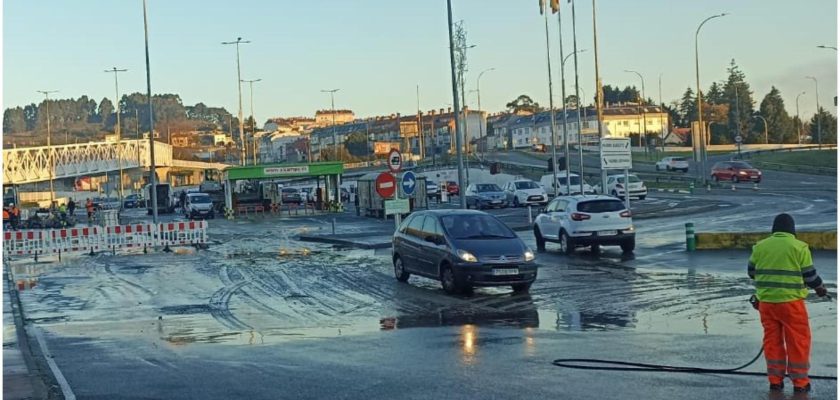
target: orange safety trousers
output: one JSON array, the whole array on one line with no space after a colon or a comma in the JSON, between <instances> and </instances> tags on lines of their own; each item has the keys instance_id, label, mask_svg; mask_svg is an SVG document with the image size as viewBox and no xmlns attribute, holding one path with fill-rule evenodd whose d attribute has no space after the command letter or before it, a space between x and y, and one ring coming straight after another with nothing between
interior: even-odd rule
<instances>
[{"instance_id":1,"label":"orange safety trousers","mask_svg":"<svg viewBox=\"0 0 840 400\"><path fill-rule=\"evenodd\" d=\"M795 387L805 387L809 382L808 373L811 342L811 334L808 315L804 300L798 300L790 302L776 303L761 302L759 306L760 317L764 332L763 344L767 367L768 380L772 384L778 384L783 382L786 372L789 376Z\"/></svg>"}]
</instances>

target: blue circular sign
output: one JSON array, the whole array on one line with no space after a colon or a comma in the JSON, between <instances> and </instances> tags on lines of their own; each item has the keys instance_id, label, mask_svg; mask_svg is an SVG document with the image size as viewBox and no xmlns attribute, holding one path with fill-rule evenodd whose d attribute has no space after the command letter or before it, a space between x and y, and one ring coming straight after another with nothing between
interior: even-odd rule
<instances>
[{"instance_id":1,"label":"blue circular sign","mask_svg":"<svg viewBox=\"0 0 840 400\"><path fill-rule=\"evenodd\" d=\"M401 182L402 189L404 194L409 195L413 194L415 190L416 186L416 180L417 182L416 176L413 172L409 171L403 173L402 177Z\"/></svg>"}]
</instances>

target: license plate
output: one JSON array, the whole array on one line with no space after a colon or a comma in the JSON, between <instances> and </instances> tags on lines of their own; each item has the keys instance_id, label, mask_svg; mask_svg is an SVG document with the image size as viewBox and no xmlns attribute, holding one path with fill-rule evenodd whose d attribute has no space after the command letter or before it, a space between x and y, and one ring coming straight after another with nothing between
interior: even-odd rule
<instances>
[{"instance_id":1,"label":"license plate","mask_svg":"<svg viewBox=\"0 0 840 400\"><path fill-rule=\"evenodd\" d=\"M751 176L752 179L756 179L759 177L755 176Z\"/></svg>"},{"instance_id":2,"label":"license plate","mask_svg":"<svg viewBox=\"0 0 840 400\"><path fill-rule=\"evenodd\" d=\"M492 204L500 204L501 202L501 200L494 200L493 199Z\"/></svg>"},{"instance_id":3,"label":"license plate","mask_svg":"<svg viewBox=\"0 0 840 400\"><path fill-rule=\"evenodd\" d=\"M619 233L615 230L610 230L606 231L599 231L598 234L600 236L613 236L618 234Z\"/></svg>"},{"instance_id":4,"label":"license plate","mask_svg":"<svg viewBox=\"0 0 840 400\"><path fill-rule=\"evenodd\" d=\"M493 271L493 275L497 276L510 275L518 275L519 273L518 268L507 268L505 269L494 269Z\"/></svg>"}]
</instances>

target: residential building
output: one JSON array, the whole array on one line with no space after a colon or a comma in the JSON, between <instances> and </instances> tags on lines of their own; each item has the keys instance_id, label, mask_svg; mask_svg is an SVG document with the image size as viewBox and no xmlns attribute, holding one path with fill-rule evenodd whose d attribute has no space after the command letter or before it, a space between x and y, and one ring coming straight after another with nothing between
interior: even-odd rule
<instances>
[{"instance_id":1,"label":"residential building","mask_svg":"<svg viewBox=\"0 0 840 400\"><path fill-rule=\"evenodd\" d=\"M603 110L603 124L610 136L617 137L629 137L632 135L637 136L643 131L649 134L654 134L659 138L669 131L668 126L668 113L659 106L640 106L636 103L620 103L618 104L609 104ZM644 125L645 129L639 129Z\"/></svg>"},{"instance_id":2,"label":"residential building","mask_svg":"<svg viewBox=\"0 0 840 400\"><path fill-rule=\"evenodd\" d=\"M340 110L318 110L315 114L315 126L321 127L330 126L334 124L338 125L348 123L354 121L355 117L353 112L350 110L342 109Z\"/></svg>"},{"instance_id":3,"label":"residential building","mask_svg":"<svg viewBox=\"0 0 840 400\"><path fill-rule=\"evenodd\" d=\"M498 134L507 134L506 148L514 149L529 148L536 144L543 144L548 145L552 144L552 124L550 112L546 111L535 114L523 116L515 116L493 126ZM578 126L578 119L577 110L569 109L566 113L566 129L570 144L578 144L580 133ZM594 112L585 116L581 115L581 121L583 125L583 134L585 141L588 136L597 135L597 124ZM564 136L563 113L561 109L555 112L555 119L557 143L559 147L564 144Z\"/></svg>"}]
</instances>

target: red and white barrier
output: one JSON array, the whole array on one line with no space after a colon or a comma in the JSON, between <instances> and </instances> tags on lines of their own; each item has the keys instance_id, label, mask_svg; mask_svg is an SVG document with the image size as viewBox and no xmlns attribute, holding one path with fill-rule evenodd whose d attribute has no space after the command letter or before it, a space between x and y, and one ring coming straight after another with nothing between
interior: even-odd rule
<instances>
[{"instance_id":1,"label":"red and white barrier","mask_svg":"<svg viewBox=\"0 0 840 400\"><path fill-rule=\"evenodd\" d=\"M174 245L202 244L206 243L206 221L191 221L187 222L182 222L162 223L158 225L158 245L167 246Z\"/></svg>"},{"instance_id":2,"label":"red and white barrier","mask_svg":"<svg viewBox=\"0 0 840 400\"><path fill-rule=\"evenodd\" d=\"M135 248L152 247L156 245L155 241L154 226L150 224L133 224L131 225L124 225L110 226L106 227L106 234L105 239L107 248Z\"/></svg>"},{"instance_id":3,"label":"red and white barrier","mask_svg":"<svg viewBox=\"0 0 840 400\"><path fill-rule=\"evenodd\" d=\"M43 231L31 230L24 231L4 232L3 249L5 255L32 255L42 253L44 238Z\"/></svg>"},{"instance_id":4,"label":"red and white barrier","mask_svg":"<svg viewBox=\"0 0 840 400\"><path fill-rule=\"evenodd\" d=\"M98 251L102 249L101 234L102 229L99 227L90 227L57 229L46 231L47 235L41 253L62 253L82 251Z\"/></svg>"}]
</instances>

